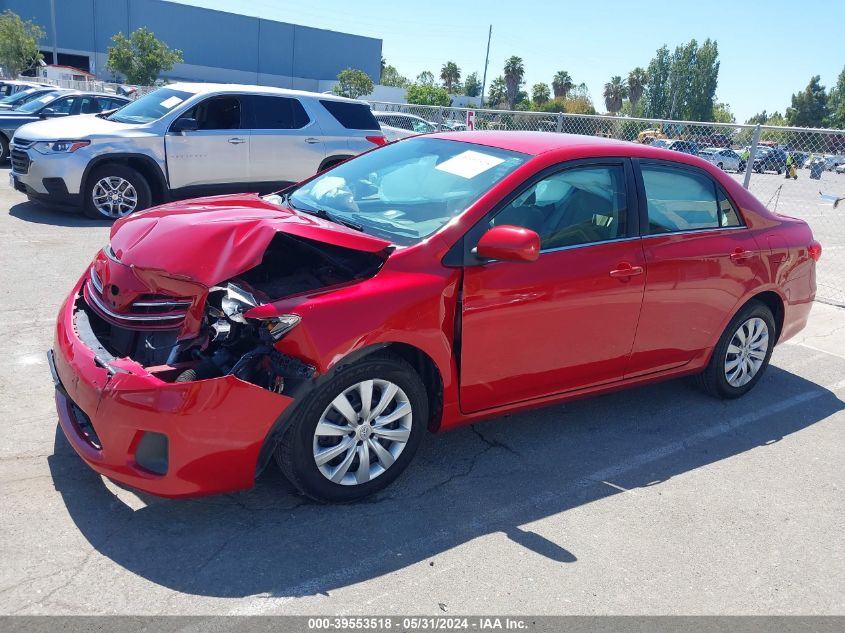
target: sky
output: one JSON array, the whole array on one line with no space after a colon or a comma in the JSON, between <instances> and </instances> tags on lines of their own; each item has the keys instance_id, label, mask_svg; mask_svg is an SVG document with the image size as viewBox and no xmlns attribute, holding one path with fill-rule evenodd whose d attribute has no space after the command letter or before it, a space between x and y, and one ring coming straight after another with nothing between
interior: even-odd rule
<instances>
[{"instance_id":1,"label":"sky","mask_svg":"<svg viewBox=\"0 0 845 633\"><path fill-rule=\"evenodd\" d=\"M812 75L820 74L822 84L830 88L845 65L845 1L806 4L795 0L691 0L512 1L427 0L420 2L369 0L175 0L181 3L383 39L382 56L410 80L426 69L438 76L444 62L455 61L465 76L474 71L483 74L488 28L493 25L487 81L501 74L506 59L514 54L524 59L526 89L539 82L550 84L556 71L566 69L577 83L585 82L599 112L605 110L601 96L604 84L614 75L626 76L634 66L646 67L660 45L667 44L671 49L695 37L699 42L709 37L718 41L721 64L716 99L729 104L738 123L763 110L785 112L792 94L805 88Z\"/></svg>"}]
</instances>

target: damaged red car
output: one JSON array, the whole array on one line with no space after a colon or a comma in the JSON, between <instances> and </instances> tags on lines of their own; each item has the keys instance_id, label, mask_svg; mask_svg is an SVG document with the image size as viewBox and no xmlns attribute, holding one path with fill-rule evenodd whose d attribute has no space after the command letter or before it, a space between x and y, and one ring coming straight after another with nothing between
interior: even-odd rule
<instances>
[{"instance_id":1,"label":"damaged red car","mask_svg":"<svg viewBox=\"0 0 845 633\"><path fill-rule=\"evenodd\" d=\"M279 194L221 196L167 204L116 222L106 245L78 281L60 311L50 358L61 428L79 455L96 471L137 489L172 498L247 489L273 457L296 488L316 500L350 501L384 488L407 467L426 431L441 431L506 413L689 374L708 392L723 399L741 396L762 378L774 346L804 328L815 293L815 263L822 251L804 221L774 214L721 170L696 157L650 147L583 136L510 132L459 132L411 138L368 152Z\"/></svg>"}]
</instances>

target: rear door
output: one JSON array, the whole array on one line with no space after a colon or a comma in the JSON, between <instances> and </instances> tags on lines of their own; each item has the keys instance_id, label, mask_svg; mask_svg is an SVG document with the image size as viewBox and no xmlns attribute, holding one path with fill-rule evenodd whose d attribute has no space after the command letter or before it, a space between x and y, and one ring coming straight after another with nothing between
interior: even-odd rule
<instances>
[{"instance_id":1,"label":"rear door","mask_svg":"<svg viewBox=\"0 0 845 633\"><path fill-rule=\"evenodd\" d=\"M165 140L170 189L183 189L189 187L216 187L221 190L234 189L251 180L249 148L250 132L244 121L244 110L241 95L221 95L207 98L183 113L179 118L192 118L197 120L198 130L179 132L168 131Z\"/></svg>"},{"instance_id":2,"label":"rear door","mask_svg":"<svg viewBox=\"0 0 845 633\"><path fill-rule=\"evenodd\" d=\"M367 136L383 136L378 122L367 103L322 99L319 102L327 112L328 116L324 117L325 123L321 123L325 139L327 156L346 155L354 155L371 149L376 145L367 139Z\"/></svg>"},{"instance_id":3,"label":"rear door","mask_svg":"<svg viewBox=\"0 0 845 633\"><path fill-rule=\"evenodd\" d=\"M642 311L626 378L682 366L712 346L720 333L721 325L739 301L755 284L762 271L762 260L755 240L746 228L736 207L718 183L702 170L670 162L635 160L640 202L640 221L647 274Z\"/></svg>"},{"instance_id":4,"label":"rear door","mask_svg":"<svg viewBox=\"0 0 845 633\"><path fill-rule=\"evenodd\" d=\"M284 96L246 95L244 99L250 122L250 177L253 182L278 184L298 182L316 173L326 154L322 131L316 121L311 117L298 99Z\"/></svg>"},{"instance_id":5,"label":"rear door","mask_svg":"<svg viewBox=\"0 0 845 633\"><path fill-rule=\"evenodd\" d=\"M636 196L629 193L633 179L626 160L611 160L565 165L527 185L491 217L472 229L465 239L468 249L493 225L517 225L539 232L542 252L537 262L519 263L501 261L481 262L465 267L462 306L460 362L460 400L463 411L472 412L622 379L630 355L643 296L645 268L637 227Z\"/></svg>"}]
</instances>

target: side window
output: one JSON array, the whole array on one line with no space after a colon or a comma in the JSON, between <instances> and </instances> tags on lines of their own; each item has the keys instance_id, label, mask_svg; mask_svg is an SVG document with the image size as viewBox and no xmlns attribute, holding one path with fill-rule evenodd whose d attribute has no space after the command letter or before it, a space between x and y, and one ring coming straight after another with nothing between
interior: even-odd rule
<instances>
[{"instance_id":1,"label":"side window","mask_svg":"<svg viewBox=\"0 0 845 633\"><path fill-rule=\"evenodd\" d=\"M717 188L719 211L719 221L721 227L733 227L742 226L743 223L737 210L726 194L721 188Z\"/></svg>"},{"instance_id":2,"label":"side window","mask_svg":"<svg viewBox=\"0 0 845 633\"><path fill-rule=\"evenodd\" d=\"M250 101L252 112L252 129L299 129L305 127L310 121L308 116L300 102L293 98L269 96L256 96L244 97Z\"/></svg>"},{"instance_id":3,"label":"side window","mask_svg":"<svg viewBox=\"0 0 845 633\"><path fill-rule=\"evenodd\" d=\"M716 185L708 176L684 170L654 165L643 165L641 169L647 202L648 211L649 233L656 234L731 226L731 224L723 224L716 196ZM738 225L738 218L734 209L733 215Z\"/></svg>"},{"instance_id":4,"label":"side window","mask_svg":"<svg viewBox=\"0 0 845 633\"><path fill-rule=\"evenodd\" d=\"M57 114L70 114L71 111L77 98L73 97L68 97L70 98L59 99L52 102L44 109L47 112Z\"/></svg>"},{"instance_id":5,"label":"side window","mask_svg":"<svg viewBox=\"0 0 845 633\"><path fill-rule=\"evenodd\" d=\"M244 129L241 122L241 105L239 97L229 96L210 97L193 107L182 116L186 118L196 118L199 130L215 130Z\"/></svg>"},{"instance_id":6,"label":"side window","mask_svg":"<svg viewBox=\"0 0 845 633\"><path fill-rule=\"evenodd\" d=\"M626 237L626 221L627 199L623 166L578 167L560 172L542 180L524 191L490 221L491 226L512 225L528 228L539 233L541 240L541 249L545 250L611 240Z\"/></svg>"},{"instance_id":7,"label":"side window","mask_svg":"<svg viewBox=\"0 0 845 633\"><path fill-rule=\"evenodd\" d=\"M320 100L320 104L346 129L365 130L379 130L380 128L378 123L375 119L368 105L364 103L330 100Z\"/></svg>"},{"instance_id":8,"label":"side window","mask_svg":"<svg viewBox=\"0 0 845 633\"><path fill-rule=\"evenodd\" d=\"M82 97L81 100L81 104L79 112L81 114L87 114L96 113L100 111L97 104L97 99L93 97Z\"/></svg>"}]
</instances>

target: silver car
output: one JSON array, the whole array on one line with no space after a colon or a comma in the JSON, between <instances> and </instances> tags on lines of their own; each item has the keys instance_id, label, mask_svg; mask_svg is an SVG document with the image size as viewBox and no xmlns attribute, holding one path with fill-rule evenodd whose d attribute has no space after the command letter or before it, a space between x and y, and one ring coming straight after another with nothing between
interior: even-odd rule
<instances>
[{"instance_id":1,"label":"silver car","mask_svg":"<svg viewBox=\"0 0 845 633\"><path fill-rule=\"evenodd\" d=\"M34 200L81 208L89 217L115 219L169 199L250 191L266 193L299 181L348 158L386 142L367 104L331 95L256 86L177 83L163 87L112 113L38 122L18 128L12 141L12 185Z\"/></svg>"},{"instance_id":2,"label":"silver car","mask_svg":"<svg viewBox=\"0 0 845 633\"><path fill-rule=\"evenodd\" d=\"M709 162L726 171L742 171L744 166L738 153L732 149L726 148L721 148L711 147L700 150L698 156Z\"/></svg>"}]
</instances>

